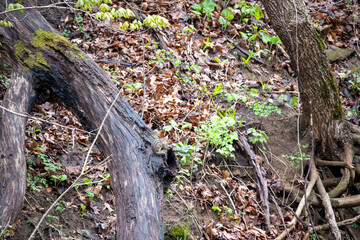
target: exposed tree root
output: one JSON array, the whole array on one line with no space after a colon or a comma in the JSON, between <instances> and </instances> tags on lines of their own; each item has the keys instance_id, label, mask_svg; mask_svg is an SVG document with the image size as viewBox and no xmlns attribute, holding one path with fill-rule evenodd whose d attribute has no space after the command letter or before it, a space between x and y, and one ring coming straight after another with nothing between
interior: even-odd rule
<instances>
[{"instance_id":1,"label":"exposed tree root","mask_svg":"<svg viewBox=\"0 0 360 240\"><path fill-rule=\"evenodd\" d=\"M338 185L341 180L341 177L337 177L339 178L327 178L322 180L323 184L325 188L334 187Z\"/></svg>"},{"instance_id":2,"label":"exposed tree root","mask_svg":"<svg viewBox=\"0 0 360 240\"><path fill-rule=\"evenodd\" d=\"M352 178L352 182L354 181L355 173L354 175L354 171L353 167L350 171L347 167L344 172L344 174L339 184L332 190L328 193L330 198L334 198L339 196L347 189L350 182L350 178ZM354 154L354 153L351 147L347 144L345 144L345 164L351 166L353 160Z\"/></svg>"},{"instance_id":3,"label":"exposed tree root","mask_svg":"<svg viewBox=\"0 0 360 240\"><path fill-rule=\"evenodd\" d=\"M360 206L360 194L356 195L355 195L347 197L337 198L333 198L331 199L331 203L334 209L335 208L344 208Z\"/></svg>"},{"instance_id":4,"label":"exposed tree root","mask_svg":"<svg viewBox=\"0 0 360 240\"><path fill-rule=\"evenodd\" d=\"M315 207L323 207L325 210L325 214L328 224L316 227L315 230L324 230L330 228L336 239L341 239L341 233L338 226L348 225L350 221L342 221L337 224L333 208L342 208L358 206L360 205L360 195L338 198L354 181L355 177L355 173L358 173L360 169L356 168L352 165L355 152L350 144L344 143L344 162L336 161L329 161L319 160L315 163L320 166L326 166L341 167L345 168L342 178L334 178L321 180L317 170L315 164L312 164L311 169L311 174L309 184L306 190L309 203ZM295 216L288 225L288 229L275 239L279 240L284 239L290 231L294 229L298 221L298 220ZM300 215L305 205L305 197L300 198L296 196L295 197L299 203L296 213L296 217ZM321 197L321 201L314 195L310 195L312 189L315 183L316 183L318 191ZM337 186L327 194L325 187ZM354 221L360 219L360 216L350 220ZM307 236L312 233L313 229L310 229Z\"/></svg>"},{"instance_id":5,"label":"exposed tree root","mask_svg":"<svg viewBox=\"0 0 360 240\"><path fill-rule=\"evenodd\" d=\"M339 229L336 223L335 215L330 201L329 195L326 191L320 178L317 172L317 170L315 164L312 164L311 169L312 172L316 172L317 177L317 181L316 182L317 188L321 196L323 207L324 205L326 219L329 221L330 228L335 237L336 240L341 240L341 234Z\"/></svg>"},{"instance_id":6,"label":"exposed tree root","mask_svg":"<svg viewBox=\"0 0 360 240\"><path fill-rule=\"evenodd\" d=\"M354 166L353 166L341 161L336 161L320 160L316 160L316 166L323 166L338 167L342 167L350 169L354 169Z\"/></svg>"},{"instance_id":7,"label":"exposed tree root","mask_svg":"<svg viewBox=\"0 0 360 240\"><path fill-rule=\"evenodd\" d=\"M349 238L352 239L357 239L357 234L353 231L356 230L352 227L348 225L345 225L344 227L349 235ZM348 209L337 209L338 215L339 213L340 221L342 220L345 220L346 218L346 210Z\"/></svg>"},{"instance_id":8,"label":"exposed tree root","mask_svg":"<svg viewBox=\"0 0 360 240\"><path fill-rule=\"evenodd\" d=\"M296 218L299 217L305 206L305 195L304 195L301 200L299 204L295 213L297 217L294 216L294 217L290 223L289 223L287 231L282 232L276 239L277 240L281 240L283 239L287 236L287 232L291 232L295 227L297 223L298 219ZM307 186L306 193L306 194L308 197L311 193L318 177L317 171L311 171L310 178L310 180Z\"/></svg>"},{"instance_id":9,"label":"exposed tree root","mask_svg":"<svg viewBox=\"0 0 360 240\"><path fill-rule=\"evenodd\" d=\"M355 217L350 219L342 220L344 221L337 222L337 226L340 227L353 224L354 223L360 220L360 215L359 215ZM329 224L320 225L315 227L316 232L317 231L326 230L330 228L330 224L328 223Z\"/></svg>"}]
</instances>

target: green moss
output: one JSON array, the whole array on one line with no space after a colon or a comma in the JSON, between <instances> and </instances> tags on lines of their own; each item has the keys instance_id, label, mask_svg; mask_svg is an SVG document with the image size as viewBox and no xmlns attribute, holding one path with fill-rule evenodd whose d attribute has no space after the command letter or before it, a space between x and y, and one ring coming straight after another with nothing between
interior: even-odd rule
<instances>
[{"instance_id":1,"label":"green moss","mask_svg":"<svg viewBox=\"0 0 360 240\"><path fill-rule=\"evenodd\" d=\"M35 54L28 48L27 47L23 41L19 40L15 46L15 55L17 59L21 62L22 62L22 66L25 71L27 71L35 66L43 68L45 66L49 66L49 65L44 58L42 52L36 52Z\"/></svg>"},{"instance_id":2,"label":"green moss","mask_svg":"<svg viewBox=\"0 0 360 240\"><path fill-rule=\"evenodd\" d=\"M317 31L315 30L314 34L315 34L317 44L319 49L324 51L326 48L324 43L322 39L321 38L321 37Z\"/></svg>"},{"instance_id":3,"label":"green moss","mask_svg":"<svg viewBox=\"0 0 360 240\"><path fill-rule=\"evenodd\" d=\"M51 48L60 52L64 55L64 56L69 57L70 55L76 58L82 59L86 59L85 55L81 53L80 49L70 44L68 40L64 37L56 33L47 32L40 29L37 29L33 34L34 38L31 41L31 43L34 47L43 49L47 47ZM65 50L69 48L73 50Z\"/></svg>"},{"instance_id":4,"label":"green moss","mask_svg":"<svg viewBox=\"0 0 360 240\"><path fill-rule=\"evenodd\" d=\"M168 231L167 235L170 235L171 238L176 239L186 239L183 237L187 236L188 230L188 228L181 225L177 225L173 227Z\"/></svg>"},{"instance_id":5,"label":"green moss","mask_svg":"<svg viewBox=\"0 0 360 240\"><path fill-rule=\"evenodd\" d=\"M34 32L33 37L30 42L32 47L27 46L23 41L19 40L15 45L15 55L17 59L21 62L24 69L26 71L36 66L39 67L49 66L45 59L41 50L37 51L32 48L39 49L51 48L63 54L64 56L69 57L71 56L80 59L86 59L86 56L76 47L72 46L66 38L58 34L44 31L40 29Z\"/></svg>"},{"instance_id":6,"label":"green moss","mask_svg":"<svg viewBox=\"0 0 360 240\"><path fill-rule=\"evenodd\" d=\"M44 65L49 66L49 65L44 58L42 52L37 52L37 53L30 55L29 56L29 57L24 60L24 62L28 67L30 69L34 67L34 66L43 67Z\"/></svg>"},{"instance_id":7,"label":"green moss","mask_svg":"<svg viewBox=\"0 0 360 240\"><path fill-rule=\"evenodd\" d=\"M322 89L321 94L321 98L326 101L331 98L330 92L326 84L327 83L324 83L321 79L320 88Z\"/></svg>"},{"instance_id":8,"label":"green moss","mask_svg":"<svg viewBox=\"0 0 360 240\"><path fill-rule=\"evenodd\" d=\"M337 120L342 118L343 116L343 114L341 102L337 85L336 80L336 79L331 68L328 69L329 75L329 80L330 88L333 94L337 95L335 96L334 97L336 102L334 108L333 113L332 111L333 118Z\"/></svg>"},{"instance_id":9,"label":"green moss","mask_svg":"<svg viewBox=\"0 0 360 240\"><path fill-rule=\"evenodd\" d=\"M331 68L328 69L329 73L329 78L331 79L330 82L330 87L332 91L336 91L338 95L338 90L337 86L336 79Z\"/></svg>"},{"instance_id":10,"label":"green moss","mask_svg":"<svg viewBox=\"0 0 360 240\"><path fill-rule=\"evenodd\" d=\"M332 111L332 115L333 119L337 120L342 118L343 117L343 113L340 99L335 77L332 72L331 68L330 68L325 71L327 72L322 71L322 75L324 79L325 80L321 80L320 84L321 94L320 96L325 103L326 105L331 106L333 107Z\"/></svg>"},{"instance_id":11,"label":"green moss","mask_svg":"<svg viewBox=\"0 0 360 240\"><path fill-rule=\"evenodd\" d=\"M341 105L341 103L339 100L336 105L335 109L332 113L334 119L337 120L341 119L343 117L343 113Z\"/></svg>"},{"instance_id":12,"label":"green moss","mask_svg":"<svg viewBox=\"0 0 360 240\"><path fill-rule=\"evenodd\" d=\"M15 50L15 55L18 60L21 60L25 54L29 54L33 53L27 48L26 47L26 46L23 41L19 40L14 46L16 51Z\"/></svg>"}]
</instances>

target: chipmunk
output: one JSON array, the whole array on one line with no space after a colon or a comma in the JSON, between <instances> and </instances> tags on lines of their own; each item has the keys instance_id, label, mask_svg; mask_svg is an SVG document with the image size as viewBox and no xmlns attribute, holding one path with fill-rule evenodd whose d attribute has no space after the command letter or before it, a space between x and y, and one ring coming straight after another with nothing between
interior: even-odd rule
<instances>
[{"instance_id":1,"label":"chipmunk","mask_svg":"<svg viewBox=\"0 0 360 240\"><path fill-rule=\"evenodd\" d=\"M168 143L168 139L166 138L162 138L160 139L156 139L152 142L151 147L155 154L160 155L166 155L167 151L170 147L170 145Z\"/></svg>"}]
</instances>

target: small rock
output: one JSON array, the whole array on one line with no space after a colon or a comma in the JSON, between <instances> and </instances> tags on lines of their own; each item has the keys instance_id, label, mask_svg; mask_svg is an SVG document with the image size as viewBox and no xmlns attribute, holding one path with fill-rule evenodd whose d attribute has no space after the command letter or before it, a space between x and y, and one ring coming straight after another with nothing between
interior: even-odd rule
<instances>
[{"instance_id":1,"label":"small rock","mask_svg":"<svg viewBox=\"0 0 360 240\"><path fill-rule=\"evenodd\" d=\"M334 46L330 46L330 48L326 50L325 51L328 58L330 62L340 61L345 59L353 53L354 53L355 50L351 48L341 48Z\"/></svg>"}]
</instances>

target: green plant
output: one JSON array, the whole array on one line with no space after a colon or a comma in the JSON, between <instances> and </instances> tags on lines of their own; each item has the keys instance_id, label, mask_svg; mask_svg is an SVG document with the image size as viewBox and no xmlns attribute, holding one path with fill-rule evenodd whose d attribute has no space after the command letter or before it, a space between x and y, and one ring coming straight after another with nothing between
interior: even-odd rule
<instances>
[{"instance_id":1,"label":"green plant","mask_svg":"<svg viewBox=\"0 0 360 240\"><path fill-rule=\"evenodd\" d=\"M40 192L43 187L40 185L37 184L39 183L46 187L48 186L47 181L44 177L45 175L45 173L40 174L40 176L33 176L29 173L27 173L27 179L26 177L27 186L30 190L36 192Z\"/></svg>"},{"instance_id":2,"label":"green plant","mask_svg":"<svg viewBox=\"0 0 360 240\"><path fill-rule=\"evenodd\" d=\"M202 50L203 49L204 51L207 47L208 48L212 46L212 43L209 39L209 37L207 37L205 42L203 41L202 40L203 44Z\"/></svg>"},{"instance_id":3,"label":"green plant","mask_svg":"<svg viewBox=\"0 0 360 240\"><path fill-rule=\"evenodd\" d=\"M55 211L61 212L65 210L65 207L62 203L62 201L59 201L59 202L55 204Z\"/></svg>"},{"instance_id":4,"label":"green plant","mask_svg":"<svg viewBox=\"0 0 360 240\"><path fill-rule=\"evenodd\" d=\"M88 196L90 201L92 201L95 195L93 192L89 191L87 191L86 194Z\"/></svg>"},{"instance_id":5,"label":"green plant","mask_svg":"<svg viewBox=\"0 0 360 240\"><path fill-rule=\"evenodd\" d=\"M92 185L93 187L92 180L86 177L85 176L82 180L83 182L87 184L87 185L91 187Z\"/></svg>"},{"instance_id":6,"label":"green plant","mask_svg":"<svg viewBox=\"0 0 360 240\"><path fill-rule=\"evenodd\" d=\"M309 155L305 153L296 152L294 155L283 155L281 156L290 159L291 161L290 165L294 167L296 169L298 169L303 162L303 161L307 161L310 160L310 155ZM309 145L308 144L306 145L299 146L302 147L304 149L308 148Z\"/></svg>"},{"instance_id":7,"label":"green plant","mask_svg":"<svg viewBox=\"0 0 360 240\"><path fill-rule=\"evenodd\" d=\"M249 141L253 144L260 143L266 143L269 138L265 132L264 131L258 130L254 128L249 128L246 133L248 135L252 135L249 137Z\"/></svg>"},{"instance_id":8,"label":"green plant","mask_svg":"<svg viewBox=\"0 0 360 240\"><path fill-rule=\"evenodd\" d=\"M1 236L0 234L0 236L1 238L7 236L7 235L12 229L12 225L7 225L4 229L3 226L0 225Z\"/></svg>"},{"instance_id":9,"label":"green plant","mask_svg":"<svg viewBox=\"0 0 360 240\"><path fill-rule=\"evenodd\" d=\"M281 94L276 98L278 99L276 99L279 104L282 104L288 99L286 95Z\"/></svg>"},{"instance_id":10,"label":"green plant","mask_svg":"<svg viewBox=\"0 0 360 240\"><path fill-rule=\"evenodd\" d=\"M246 66L250 63L251 59L251 57L255 55L255 53L251 51L249 51L249 55L246 59L243 57L241 57L242 62L244 66Z\"/></svg>"},{"instance_id":11,"label":"green plant","mask_svg":"<svg viewBox=\"0 0 360 240\"><path fill-rule=\"evenodd\" d=\"M352 77L348 78L348 82L354 87L352 88L358 89L356 90L360 91L360 67L356 68L350 76Z\"/></svg>"},{"instance_id":12,"label":"green plant","mask_svg":"<svg viewBox=\"0 0 360 240\"><path fill-rule=\"evenodd\" d=\"M221 212L221 210L219 206L215 204L212 206L212 210L215 212Z\"/></svg>"},{"instance_id":13,"label":"green plant","mask_svg":"<svg viewBox=\"0 0 360 240\"><path fill-rule=\"evenodd\" d=\"M186 26L183 28L181 33L178 34L186 36L189 34L193 33L193 30L195 33L196 29L193 25L188 25L190 26Z\"/></svg>"},{"instance_id":14,"label":"green plant","mask_svg":"<svg viewBox=\"0 0 360 240\"><path fill-rule=\"evenodd\" d=\"M214 57L214 60L219 63L226 64L228 61L228 59L226 59L222 61L218 58L216 57Z\"/></svg>"},{"instance_id":15,"label":"green plant","mask_svg":"<svg viewBox=\"0 0 360 240\"><path fill-rule=\"evenodd\" d=\"M136 15L129 9L120 8L116 9L109 6L113 2L110 0L78 0L75 7L87 11L91 11L93 6L99 6L99 11L95 15L95 20L106 20L111 21L120 18L130 19ZM120 22L118 28L124 30L129 29L133 31L140 29L143 25L150 28L165 27L169 25L169 23L167 19L163 17L156 15L148 15L143 22L136 19L129 24L129 21Z\"/></svg>"},{"instance_id":16,"label":"green plant","mask_svg":"<svg viewBox=\"0 0 360 240\"><path fill-rule=\"evenodd\" d=\"M86 205L82 204L81 205L81 209L83 212L86 208Z\"/></svg>"},{"instance_id":17,"label":"green plant","mask_svg":"<svg viewBox=\"0 0 360 240\"><path fill-rule=\"evenodd\" d=\"M219 22L222 26L223 30L224 29L231 23L227 21L224 17L220 16L219 21Z\"/></svg>"},{"instance_id":18,"label":"green plant","mask_svg":"<svg viewBox=\"0 0 360 240\"><path fill-rule=\"evenodd\" d=\"M212 13L215 9L216 5L217 4L209 0L205 0L199 4L193 4L191 11L193 13L200 17L201 17L201 12L204 13L205 17L208 17L208 21L211 21Z\"/></svg>"},{"instance_id":19,"label":"green plant","mask_svg":"<svg viewBox=\"0 0 360 240\"><path fill-rule=\"evenodd\" d=\"M233 13L229 8L225 8L222 12L223 17L226 17L224 18L229 20L230 20L230 21L234 19L234 17Z\"/></svg>"},{"instance_id":20,"label":"green plant","mask_svg":"<svg viewBox=\"0 0 360 240\"><path fill-rule=\"evenodd\" d=\"M63 174L58 176L56 175L52 175L50 176L52 180L56 183L58 180L58 182L62 182L67 180L67 175Z\"/></svg>"},{"instance_id":21,"label":"green plant","mask_svg":"<svg viewBox=\"0 0 360 240\"><path fill-rule=\"evenodd\" d=\"M233 209L230 208L224 205L225 206L223 206L226 211L231 215L234 213Z\"/></svg>"},{"instance_id":22,"label":"green plant","mask_svg":"<svg viewBox=\"0 0 360 240\"><path fill-rule=\"evenodd\" d=\"M169 24L168 20L166 18L156 15L149 15L143 22L144 25L150 28L165 27L167 27ZM138 23L139 25L139 22Z\"/></svg>"},{"instance_id":23,"label":"green plant","mask_svg":"<svg viewBox=\"0 0 360 240\"><path fill-rule=\"evenodd\" d=\"M265 30L260 30L259 33L264 44L266 44L270 43L272 45L277 44L281 44L281 41L279 36L276 36L270 37Z\"/></svg>"},{"instance_id":24,"label":"green plant","mask_svg":"<svg viewBox=\"0 0 360 240\"><path fill-rule=\"evenodd\" d=\"M180 158L179 163L180 161L181 167L190 162L193 162L193 170L197 170L198 165L202 164L201 160L199 157L193 156L200 151L200 146L196 143L190 145L187 141L183 143L181 142L173 144L173 149L175 152ZM163 129L167 132L169 132L174 131L176 135L177 134L181 133L183 131L187 128L191 128L193 124L187 123L183 123L185 124L179 125L177 122L170 118L169 121L169 125L164 126ZM188 172L185 174L188 175Z\"/></svg>"},{"instance_id":25,"label":"green plant","mask_svg":"<svg viewBox=\"0 0 360 240\"><path fill-rule=\"evenodd\" d=\"M181 61L176 58L171 52L167 51L164 49L156 49L155 52L155 56L156 60L149 60L148 64L153 65L153 64L157 65L161 63L165 63L167 61L171 62L176 66L181 64Z\"/></svg>"},{"instance_id":26,"label":"green plant","mask_svg":"<svg viewBox=\"0 0 360 240\"><path fill-rule=\"evenodd\" d=\"M221 85L221 83L218 85L216 85L212 94L215 98L219 93L221 93L223 89L223 87Z\"/></svg>"},{"instance_id":27,"label":"green plant","mask_svg":"<svg viewBox=\"0 0 360 240\"><path fill-rule=\"evenodd\" d=\"M347 112L346 116L349 118L353 116L353 117L357 118L358 116L357 110L355 109L351 109L351 110Z\"/></svg>"},{"instance_id":28,"label":"green plant","mask_svg":"<svg viewBox=\"0 0 360 240\"><path fill-rule=\"evenodd\" d=\"M215 151L226 157L230 156L235 157L233 153L235 149L232 145L233 141L238 139L238 132L233 130L241 124L241 121L239 125L235 117L231 116L226 116L222 117L215 115L210 118L210 123L200 122L200 127L194 129L198 135L200 140L204 140L213 145L218 149Z\"/></svg>"},{"instance_id":29,"label":"green plant","mask_svg":"<svg viewBox=\"0 0 360 240\"><path fill-rule=\"evenodd\" d=\"M41 166L44 171L42 171L36 175L33 174L28 171L27 176L27 186L30 190L40 192L43 186L48 187L49 182L55 184L58 182L67 181L67 175L63 174L58 175L57 172L62 170L61 164L53 162L47 155L43 153L45 150L41 145L37 145L35 149L31 152L27 151L28 154L32 154L36 156L40 160ZM34 162L28 161L28 167L35 166ZM27 131L31 133L31 131Z\"/></svg>"},{"instance_id":30,"label":"green plant","mask_svg":"<svg viewBox=\"0 0 360 240\"><path fill-rule=\"evenodd\" d=\"M250 97L254 98L258 98L260 93L259 94L259 89L253 88L251 88L247 93Z\"/></svg>"},{"instance_id":31,"label":"green plant","mask_svg":"<svg viewBox=\"0 0 360 240\"><path fill-rule=\"evenodd\" d=\"M55 163L45 154L41 152L34 152L35 155L40 159L42 164L44 165L44 169L48 172L52 173L56 173L57 171L62 170L61 165L57 163Z\"/></svg>"},{"instance_id":32,"label":"green plant","mask_svg":"<svg viewBox=\"0 0 360 240\"><path fill-rule=\"evenodd\" d=\"M155 52L155 56L156 60L149 60L148 64L153 65L163 64L167 61L168 61L174 64L174 66L178 66L183 64L188 71L195 71L196 74L200 74L199 73L201 69L201 66L187 62L187 61L182 62L176 58L176 56L170 52L163 49L156 49ZM180 74L178 70L174 73L179 77L179 79L186 83L191 81L194 85L197 82L190 77L184 74Z\"/></svg>"},{"instance_id":33,"label":"green plant","mask_svg":"<svg viewBox=\"0 0 360 240\"><path fill-rule=\"evenodd\" d=\"M255 102L248 108L253 110L255 115L259 115L263 117L267 117L272 113L282 114L281 113L281 109L277 106L271 103L267 104L259 102Z\"/></svg>"},{"instance_id":34,"label":"green plant","mask_svg":"<svg viewBox=\"0 0 360 240\"><path fill-rule=\"evenodd\" d=\"M136 90L140 89L142 84L141 83L137 83L131 84L126 83L125 82L124 87L130 88L128 89Z\"/></svg>"},{"instance_id":35,"label":"green plant","mask_svg":"<svg viewBox=\"0 0 360 240\"><path fill-rule=\"evenodd\" d=\"M64 37L69 37L69 34L72 32L70 30L66 29L64 29L64 31L62 33Z\"/></svg>"},{"instance_id":36,"label":"green plant","mask_svg":"<svg viewBox=\"0 0 360 240\"><path fill-rule=\"evenodd\" d=\"M11 80L7 79L6 80L2 82L2 85L6 88L8 88L10 83L10 81Z\"/></svg>"},{"instance_id":37,"label":"green plant","mask_svg":"<svg viewBox=\"0 0 360 240\"><path fill-rule=\"evenodd\" d=\"M241 100L244 104L245 103L249 100L248 99L247 97L240 94L234 93L228 93L224 96L226 96L228 102Z\"/></svg>"},{"instance_id":38,"label":"green plant","mask_svg":"<svg viewBox=\"0 0 360 240\"><path fill-rule=\"evenodd\" d=\"M262 53L266 53L267 55L267 52L263 50L260 50L256 52L254 52L250 50L249 49L249 54L247 58L246 59L243 57L241 57L242 62L244 66L247 66L250 62L252 57L254 56L254 57Z\"/></svg>"},{"instance_id":39,"label":"green plant","mask_svg":"<svg viewBox=\"0 0 360 240\"><path fill-rule=\"evenodd\" d=\"M298 103L298 97L295 96L291 98L291 103L290 103L292 107L297 107Z\"/></svg>"},{"instance_id":40,"label":"green plant","mask_svg":"<svg viewBox=\"0 0 360 240\"><path fill-rule=\"evenodd\" d=\"M241 0L240 3L235 4L234 7L235 9L240 8L241 8L241 17L243 18L247 16L252 16L258 21L259 19L264 17L264 15L262 12L260 7L254 4L253 3L249 4L244 0ZM247 22L246 20L243 22Z\"/></svg>"},{"instance_id":41,"label":"green plant","mask_svg":"<svg viewBox=\"0 0 360 240\"><path fill-rule=\"evenodd\" d=\"M197 157L193 157L194 153L198 153L200 150L200 149L199 145L194 143L194 144L191 145L187 142L183 143L181 142L173 145L173 149L178 156L180 156L179 163L180 161L181 166L183 166L189 162L195 161L193 162L195 163L193 167L195 171L197 170L197 166L202 164L201 159Z\"/></svg>"},{"instance_id":42,"label":"green plant","mask_svg":"<svg viewBox=\"0 0 360 240\"><path fill-rule=\"evenodd\" d=\"M59 220L59 217L58 216L48 215L47 214L47 218L48 222L52 222L52 220L55 220L53 219L58 220Z\"/></svg>"}]
</instances>

